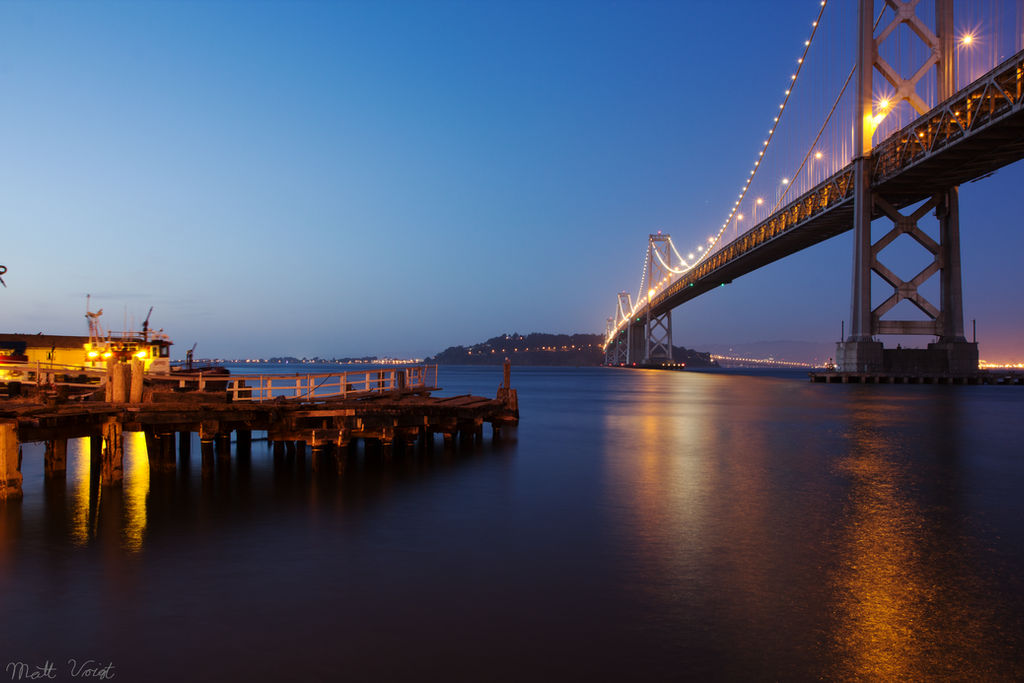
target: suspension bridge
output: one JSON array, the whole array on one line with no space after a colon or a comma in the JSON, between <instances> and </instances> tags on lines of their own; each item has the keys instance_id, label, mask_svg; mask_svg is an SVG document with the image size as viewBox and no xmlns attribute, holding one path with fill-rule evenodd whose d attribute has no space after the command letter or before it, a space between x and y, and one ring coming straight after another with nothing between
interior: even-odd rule
<instances>
[{"instance_id":1,"label":"suspension bridge","mask_svg":"<svg viewBox=\"0 0 1024 683\"><path fill-rule=\"evenodd\" d=\"M851 325L836 349L837 370L847 373L915 372L963 375L978 371L978 344L965 339L960 259L959 185L982 178L1024 157L1024 1L948 0L822 0L768 130L724 222L692 248L679 250L669 234L649 234L638 293L619 292L613 316L606 321L605 362L612 365L659 365L672 362L672 309L743 275L847 231L853 231ZM903 279L883 262L881 252L905 235L931 260L911 278ZM881 335L930 335L936 339L924 350L883 347ZM885 221L881 237L872 239L872 222ZM740 230L746 214L753 218L750 229ZM827 33L830 49L818 47ZM873 300L872 280L881 285Z\"/></svg>"}]
</instances>

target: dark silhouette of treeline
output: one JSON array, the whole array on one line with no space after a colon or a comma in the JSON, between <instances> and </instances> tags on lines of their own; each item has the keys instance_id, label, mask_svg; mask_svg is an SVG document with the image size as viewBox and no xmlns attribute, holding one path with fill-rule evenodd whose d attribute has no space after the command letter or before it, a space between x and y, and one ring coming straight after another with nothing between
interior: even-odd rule
<instances>
[{"instance_id":1,"label":"dark silhouette of treeline","mask_svg":"<svg viewBox=\"0 0 1024 683\"><path fill-rule=\"evenodd\" d=\"M470 346L453 346L425 360L426 363L449 364L478 364L483 365L500 364L507 358L519 365L580 366L601 365L606 358L602 350L603 334L560 334L532 333L525 335L514 333L498 336ZM716 367L710 355L681 347L674 347L674 360L690 367Z\"/></svg>"}]
</instances>

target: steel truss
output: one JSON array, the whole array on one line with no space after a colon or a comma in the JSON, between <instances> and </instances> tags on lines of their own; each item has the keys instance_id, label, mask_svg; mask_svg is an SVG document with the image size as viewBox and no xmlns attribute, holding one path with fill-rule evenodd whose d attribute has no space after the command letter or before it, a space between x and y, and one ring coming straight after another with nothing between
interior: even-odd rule
<instances>
[{"instance_id":1,"label":"steel truss","mask_svg":"<svg viewBox=\"0 0 1024 683\"><path fill-rule=\"evenodd\" d=\"M660 233L649 235L645 288L647 292L648 304L660 289L667 287L672 277L672 252L669 235ZM645 343L643 362L672 362L672 332L671 311L669 310L657 315L652 314L650 306L648 306L644 317L645 331L644 337Z\"/></svg>"}]
</instances>

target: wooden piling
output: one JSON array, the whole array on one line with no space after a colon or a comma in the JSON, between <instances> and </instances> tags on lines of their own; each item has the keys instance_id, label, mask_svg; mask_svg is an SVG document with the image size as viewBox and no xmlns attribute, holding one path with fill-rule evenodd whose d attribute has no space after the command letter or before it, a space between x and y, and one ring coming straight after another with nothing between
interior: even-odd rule
<instances>
[{"instance_id":1,"label":"wooden piling","mask_svg":"<svg viewBox=\"0 0 1024 683\"><path fill-rule=\"evenodd\" d=\"M67 462L67 439L53 439L45 442L44 469L44 476L49 478L66 476Z\"/></svg>"},{"instance_id":2,"label":"wooden piling","mask_svg":"<svg viewBox=\"0 0 1024 683\"><path fill-rule=\"evenodd\" d=\"M203 476L208 476L212 473L214 457L214 446L212 440L201 440L201 466Z\"/></svg>"},{"instance_id":3,"label":"wooden piling","mask_svg":"<svg viewBox=\"0 0 1024 683\"><path fill-rule=\"evenodd\" d=\"M161 471L174 471L177 465L175 451L175 436L173 432L166 432L159 435L159 458L158 469Z\"/></svg>"},{"instance_id":4,"label":"wooden piling","mask_svg":"<svg viewBox=\"0 0 1024 683\"><path fill-rule=\"evenodd\" d=\"M230 440L230 433L219 433L214 437L215 448L218 459L223 460L229 460L231 455Z\"/></svg>"},{"instance_id":5,"label":"wooden piling","mask_svg":"<svg viewBox=\"0 0 1024 683\"><path fill-rule=\"evenodd\" d=\"M111 362L108 366L108 376L110 387L110 391L108 391L108 402L123 403L129 399L130 367L127 363L115 362Z\"/></svg>"},{"instance_id":6,"label":"wooden piling","mask_svg":"<svg viewBox=\"0 0 1024 683\"><path fill-rule=\"evenodd\" d=\"M17 423L13 421L2 421L0 425L0 500L14 500L22 498L22 475L20 471L20 447L17 435Z\"/></svg>"},{"instance_id":7,"label":"wooden piling","mask_svg":"<svg viewBox=\"0 0 1024 683\"><path fill-rule=\"evenodd\" d=\"M140 359L134 357L129 365L125 364L128 369L130 379L128 397L129 402L135 404L142 403L143 397L144 362Z\"/></svg>"},{"instance_id":8,"label":"wooden piling","mask_svg":"<svg viewBox=\"0 0 1024 683\"><path fill-rule=\"evenodd\" d=\"M106 485L118 483L123 480L123 441L122 426L116 418L108 418L103 425L103 444L101 466L101 484Z\"/></svg>"},{"instance_id":9,"label":"wooden piling","mask_svg":"<svg viewBox=\"0 0 1024 683\"><path fill-rule=\"evenodd\" d=\"M178 450L180 458L184 461L186 459L190 457L191 451L191 431L180 431L178 435Z\"/></svg>"},{"instance_id":10,"label":"wooden piling","mask_svg":"<svg viewBox=\"0 0 1024 683\"><path fill-rule=\"evenodd\" d=\"M143 430L147 453L148 460L151 468L157 468L160 454L160 446L158 441L158 437L152 428L144 428Z\"/></svg>"},{"instance_id":11,"label":"wooden piling","mask_svg":"<svg viewBox=\"0 0 1024 683\"><path fill-rule=\"evenodd\" d=\"M103 448L103 437L102 433L90 435L90 472L92 478L98 478L101 467Z\"/></svg>"},{"instance_id":12,"label":"wooden piling","mask_svg":"<svg viewBox=\"0 0 1024 683\"><path fill-rule=\"evenodd\" d=\"M247 429L237 429L235 433L236 435L236 451L238 456L242 457L251 455L251 443L252 439L251 434L251 430Z\"/></svg>"}]
</instances>

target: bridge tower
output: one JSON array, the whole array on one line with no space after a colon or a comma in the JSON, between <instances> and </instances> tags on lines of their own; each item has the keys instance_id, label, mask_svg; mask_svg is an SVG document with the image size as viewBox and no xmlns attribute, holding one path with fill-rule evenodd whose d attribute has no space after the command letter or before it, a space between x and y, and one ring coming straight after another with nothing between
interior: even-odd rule
<instances>
[{"instance_id":1,"label":"bridge tower","mask_svg":"<svg viewBox=\"0 0 1024 683\"><path fill-rule=\"evenodd\" d=\"M872 137L877 124L872 99L873 79L876 68L895 90L894 101L906 100L921 116L929 109L917 92L917 83L935 65L939 102L953 96L956 79L955 41L953 23L953 0L935 0L935 33L914 13L919 0L885 0L895 11L896 16L875 38L874 29L875 0L859 0L855 120L862 123L854 126L855 171L854 210L854 255L850 336L838 344L837 359L839 370L853 372L905 371L966 373L978 369L978 344L965 341L964 332L959 240L959 214L958 187L950 187L936 194L910 214L902 214L886 197L872 191ZM902 24L907 24L911 31L932 50L932 55L912 77L905 79L879 55L879 46ZM930 252L933 261L909 281L904 281L881 263L879 253L904 233ZM927 357L891 349L886 351L874 335L933 335L939 340L928 345ZM904 298L923 311L928 320L884 320L880 319ZM871 307L871 278L874 271L894 290L876 309ZM922 295L918 288L938 271L940 279L940 299L938 307ZM938 244L918 227L918 221L933 209L940 223ZM874 244L871 238L871 223L877 209L891 222L892 228Z\"/></svg>"},{"instance_id":2,"label":"bridge tower","mask_svg":"<svg viewBox=\"0 0 1024 683\"><path fill-rule=\"evenodd\" d=\"M615 329L615 325L616 321L614 317L608 317L606 323L606 331L605 335L606 345L604 351L605 355L604 360L604 365L614 365L615 351L615 343L618 339L612 339L612 335Z\"/></svg>"},{"instance_id":3,"label":"bridge tower","mask_svg":"<svg viewBox=\"0 0 1024 683\"><path fill-rule=\"evenodd\" d=\"M627 321L618 335L609 346L612 350L612 364L616 365L633 363L631 351L633 335L631 334L632 326L629 320L633 307L631 296L628 292L618 292L618 303L616 311L615 323L622 321Z\"/></svg>"},{"instance_id":4,"label":"bridge tower","mask_svg":"<svg viewBox=\"0 0 1024 683\"><path fill-rule=\"evenodd\" d=\"M649 306L644 321L644 334L643 363L672 362L672 334L671 309L659 315L652 315ZM669 235L658 233L649 235L646 275L643 286L649 301L653 298L659 288L667 284L671 278L672 252L669 243Z\"/></svg>"}]
</instances>

